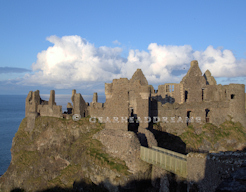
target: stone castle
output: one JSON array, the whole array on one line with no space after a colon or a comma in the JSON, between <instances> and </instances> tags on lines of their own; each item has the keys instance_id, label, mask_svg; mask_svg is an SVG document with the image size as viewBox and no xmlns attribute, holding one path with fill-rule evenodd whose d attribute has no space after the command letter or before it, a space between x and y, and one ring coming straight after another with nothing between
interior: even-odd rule
<instances>
[{"instance_id":1,"label":"stone castle","mask_svg":"<svg viewBox=\"0 0 246 192\"><path fill-rule=\"evenodd\" d=\"M85 117L90 116L89 120L94 121L100 121L105 123L105 128L94 134L92 138L100 141L105 148L105 152L124 161L129 170L133 174L144 173L148 173L148 167L145 162L152 164L153 168L151 177L155 178L167 171L178 174L178 164L184 172L184 177L188 182L188 188L199 187L200 191L214 191L221 181L228 177L230 173L242 165L245 159L245 153L234 152L222 153L187 153L186 144L181 140L177 140L170 142L169 138L174 139L173 135L179 136L187 130L187 126L192 125L197 129L201 129L205 123L211 123L217 126L228 120L239 122L246 128L245 107L245 84L217 85L216 81L208 69L203 75L198 65L198 61L191 61L190 68L180 83L169 83L158 86L158 90L154 90L153 86L148 84L148 82L141 70L137 69L130 80L126 78L115 79L110 83L105 83L105 89L106 103L99 103L97 93L94 93L92 103L86 103L81 94L73 90L71 100L72 102L67 104L67 111L62 112L62 107L55 104L55 91L51 90L49 101L45 101L40 98L39 91L30 91L26 99L26 110L27 124L25 131L31 132L35 127L35 119L39 116L46 116L70 119L78 116ZM157 135L166 135L165 138L170 145L176 145L171 149L159 148L163 138ZM164 130L153 130L153 123L155 123ZM162 161L164 167L159 168ZM245 142L241 144L245 147ZM173 162L172 167L170 162Z\"/></svg>"},{"instance_id":2,"label":"stone castle","mask_svg":"<svg viewBox=\"0 0 246 192\"><path fill-rule=\"evenodd\" d=\"M216 81L208 69L203 75L196 60L190 62L190 68L180 83L169 83L158 86L158 90L154 90L153 86L148 84L148 82L141 70L137 69L130 80L126 78L114 79L112 83L105 83L105 89L106 103L98 103L97 93L94 93L92 102L90 104L85 101L80 93L76 93L76 89L72 91L72 103L68 103L67 108L67 112L62 113L62 106L57 106L55 102L55 91L51 89L49 101L45 101L40 98L39 91L30 91L26 99L26 107L25 114L28 119L30 129L37 116L48 116L64 118L68 118L75 114L80 115L83 117L89 116L101 119L105 122L106 129L115 129L119 130L144 132L153 122L160 122L162 126L179 135L183 133L188 124L203 124L208 122L218 126L226 120L230 119L236 122L240 122L246 128L245 107L245 85L241 84L217 85Z\"/></svg>"}]
</instances>

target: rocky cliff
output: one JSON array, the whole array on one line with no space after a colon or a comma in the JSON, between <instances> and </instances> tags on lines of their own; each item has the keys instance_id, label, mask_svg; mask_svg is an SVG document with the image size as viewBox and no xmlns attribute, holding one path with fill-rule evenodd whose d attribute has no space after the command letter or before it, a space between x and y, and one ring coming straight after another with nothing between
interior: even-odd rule
<instances>
[{"instance_id":1,"label":"rocky cliff","mask_svg":"<svg viewBox=\"0 0 246 192\"><path fill-rule=\"evenodd\" d=\"M26 191L40 191L59 187L73 190L77 183L82 183L81 188L89 185L89 191L99 191L108 190L113 191L117 189L117 186L124 186L133 180L142 179L148 179L150 176L150 168L146 163L142 162L144 168L142 173L138 170L133 174L124 161L105 152L105 148L100 141L92 138L94 134L104 129L104 124L90 123L88 118L84 118L78 121L49 117L37 117L35 124L35 128L31 131L27 131L27 118L23 119L17 132L13 140L11 151L12 157L11 163L6 173L0 179L0 189L3 191L9 191L16 188L23 189ZM128 149L136 147L134 141ZM137 162L133 160L131 163L133 166ZM138 166L139 170L142 168Z\"/></svg>"},{"instance_id":2,"label":"rocky cliff","mask_svg":"<svg viewBox=\"0 0 246 192\"><path fill-rule=\"evenodd\" d=\"M165 148L176 151L181 153L198 152L209 152L230 151L234 151L238 150L241 151L246 149L246 130L241 123L237 122L233 122L232 120L228 120L218 126L216 126L210 123L207 123L203 125L196 124L187 126L182 132L182 134L178 134L175 129L171 129L160 124L155 124L153 132L155 135L159 145ZM160 132L164 132L166 134L160 134Z\"/></svg>"},{"instance_id":3,"label":"rocky cliff","mask_svg":"<svg viewBox=\"0 0 246 192\"><path fill-rule=\"evenodd\" d=\"M23 191L157 191L186 191L187 187L186 181L173 174L154 166L152 166L142 161L139 156L139 149L141 145L138 135L133 132L110 130L104 129L104 124L96 123L90 123L88 118L83 118L78 121L51 117L37 117L33 131L27 128L27 118L24 118L13 140L11 152L12 156L11 163L7 171L0 179L0 191L10 191L16 189L23 189ZM194 150L214 150L218 149L229 150L235 150L244 147L246 139L245 129L239 124L231 122L226 122L219 128L209 124L201 128L188 127L185 133L179 137L174 134L166 133L157 130L158 126L154 126L155 129L151 130L155 136L159 146L167 148L181 153L185 153L187 147L193 147Z\"/></svg>"}]
</instances>

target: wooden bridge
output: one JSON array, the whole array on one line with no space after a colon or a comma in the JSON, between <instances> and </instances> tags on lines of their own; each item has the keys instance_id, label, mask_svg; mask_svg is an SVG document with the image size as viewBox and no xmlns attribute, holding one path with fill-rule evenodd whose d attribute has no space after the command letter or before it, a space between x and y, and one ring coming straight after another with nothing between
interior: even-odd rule
<instances>
[{"instance_id":1,"label":"wooden bridge","mask_svg":"<svg viewBox=\"0 0 246 192\"><path fill-rule=\"evenodd\" d=\"M186 155L181 154L173 151L168 150L163 148L157 147L148 148L141 146L140 151L140 156L142 160L146 162L160 167L168 171L176 174L182 177L187 178L187 159Z\"/></svg>"}]
</instances>

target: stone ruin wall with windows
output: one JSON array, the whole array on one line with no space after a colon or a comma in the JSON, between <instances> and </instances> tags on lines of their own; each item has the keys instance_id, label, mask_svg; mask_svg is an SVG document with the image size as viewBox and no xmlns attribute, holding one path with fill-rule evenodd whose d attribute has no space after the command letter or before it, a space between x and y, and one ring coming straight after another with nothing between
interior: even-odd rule
<instances>
[{"instance_id":1,"label":"stone ruin wall with windows","mask_svg":"<svg viewBox=\"0 0 246 192\"><path fill-rule=\"evenodd\" d=\"M105 83L105 89L106 103L99 103L97 97L97 93L94 93L92 102L90 104L86 103L80 93L76 93L76 90L73 90L71 99L72 103L68 103L67 108L67 112L63 113L61 106L57 106L55 102L55 90L50 91L50 101L45 101L40 98L39 91L30 91L26 99L26 115L29 119L30 125L38 115L43 116L48 116L64 118L71 118L72 115L77 114L83 117L89 116L103 119L106 125L106 129L124 130L125 131L132 130L128 123L131 116L139 132L144 132L145 128L149 128L149 123L144 119L147 117L159 117L161 121L160 123L163 128L163 131L176 132L178 135L182 133L189 123L196 124L199 126L207 122L217 125L221 124L227 119L232 118L233 121L239 121L244 127L246 126L245 115L245 84L240 84L218 85L208 69L203 75L196 61L192 61L189 70L180 83L169 83L158 86L158 90L155 91L152 85L149 85L147 80L141 70L137 69L130 80L126 78L115 79L110 83ZM186 122L186 117L190 118L191 122ZM136 118L142 119L137 123ZM200 125L197 120L201 121Z\"/></svg>"},{"instance_id":2,"label":"stone ruin wall with windows","mask_svg":"<svg viewBox=\"0 0 246 192\"><path fill-rule=\"evenodd\" d=\"M55 91L51 90L49 101L45 101L40 98L39 91L30 91L26 99L26 108L27 126L26 131L32 131L35 125L35 120L37 116L49 116L63 118L72 118L73 115L79 115L83 117L90 115L91 117L102 118L105 123L105 129L95 134L92 138L98 140L105 146L106 152L125 161L132 173L136 173L143 170L143 162L140 158L140 146L150 147L157 146L158 144L152 132L145 128L150 128L153 122L149 123L145 122L145 117L150 117L154 120L154 117L159 117L161 121L161 126L165 132L174 133L178 135L182 134L190 123L185 121L187 117L194 118L192 124L196 127L200 127L207 122L217 125L221 124L227 119L240 122L245 128L245 84L240 84L218 85L208 70L203 75L200 69L197 61L192 61L189 70L180 83L168 83L163 85L159 85L158 90L154 90L153 86L149 85L147 80L140 69L135 72L130 80L126 78L115 79L110 83L105 83L105 89L106 103L99 103L95 92L91 104L86 103L81 94L73 90L71 100L72 102L67 104L67 111L63 114L61 106L57 106L55 102ZM188 167L196 167L196 169L189 169L190 174L188 178L193 181L197 181L201 178L197 173L202 171L202 174L215 172L219 174L213 174L213 179L216 183L222 172L230 170L221 163L220 159L216 162L208 161L208 165L204 158L189 156L189 163ZM200 185L208 186L205 178ZM200 123L196 122L196 117L200 118ZM133 118L133 123L129 123L130 118ZM141 121L137 122L140 117Z\"/></svg>"},{"instance_id":3,"label":"stone ruin wall with windows","mask_svg":"<svg viewBox=\"0 0 246 192\"><path fill-rule=\"evenodd\" d=\"M176 132L178 135L183 133L185 127L190 123L185 121L186 117L190 118L192 122L191 123L199 125L196 120L201 118L201 124L208 122L218 126L226 120L230 120L231 119L236 122L239 121L244 127L246 126L245 117L245 84L240 84L218 85L217 84L214 78L208 69L203 76L197 61L192 61L189 70L180 83L181 84L169 84L161 85L161 94L158 89L158 95L170 95L169 99L163 101L162 97L157 97L159 100L157 104L155 115L161 117L168 117L167 120L161 123L163 128L168 130L168 132ZM170 123L171 117L175 117L175 123Z\"/></svg>"}]
</instances>

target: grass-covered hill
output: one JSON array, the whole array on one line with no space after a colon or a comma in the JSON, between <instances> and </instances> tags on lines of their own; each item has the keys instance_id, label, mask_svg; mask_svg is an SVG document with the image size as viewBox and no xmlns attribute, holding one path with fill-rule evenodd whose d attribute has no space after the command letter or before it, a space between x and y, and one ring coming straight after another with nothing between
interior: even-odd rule
<instances>
[{"instance_id":1,"label":"grass-covered hill","mask_svg":"<svg viewBox=\"0 0 246 192\"><path fill-rule=\"evenodd\" d=\"M90 123L88 118L83 118L78 121L69 120L49 117L37 117L34 130L30 132L25 131L27 123L27 118L23 119L14 138L11 151L12 157L11 163L7 171L0 179L0 191L10 191L14 188L20 188L26 191L39 191L54 187L72 189L74 183L83 181L84 185L90 186L90 191L102 191L106 188L94 184L98 184L107 179L109 183L124 183L130 174L124 161L112 157L106 153L103 146L98 140L92 139L93 135L104 128L104 124L94 123Z\"/></svg>"},{"instance_id":2,"label":"grass-covered hill","mask_svg":"<svg viewBox=\"0 0 246 192\"><path fill-rule=\"evenodd\" d=\"M187 126L184 133L180 135L175 134L175 132L168 133L164 134L159 134L158 143L161 146L165 148L169 148L176 151L184 153L191 152L212 152L227 151L246 150L246 131L244 127L238 122L234 122L230 120L231 121L226 121L218 127L210 123L207 123L202 126L196 127L192 125ZM159 124L154 124L154 130L158 131L163 129ZM156 134L158 138L158 134Z\"/></svg>"},{"instance_id":3,"label":"grass-covered hill","mask_svg":"<svg viewBox=\"0 0 246 192\"><path fill-rule=\"evenodd\" d=\"M88 118L83 118L78 121L49 117L38 117L35 122L35 128L31 131L27 131L27 118L23 119L13 140L11 152L12 156L11 163L6 173L0 179L0 191L10 191L14 189L22 189L27 191L114 191L119 186L123 186L124 191L148 191L153 189L157 190L153 184L152 176L163 170L152 169L148 164L143 162L144 171L133 174L126 165L126 161L115 157L106 152L108 149L98 140L92 138L100 132L102 137L106 133L104 129L104 124L96 123L90 123ZM217 151L228 151L243 150L246 145L246 132L244 127L239 123L230 121L226 121L218 127L208 123L202 126L196 127L189 125L181 135L161 131L160 124L155 124L152 129L159 146L165 148L185 154L190 151L202 152ZM167 182L166 177L158 180L161 188L163 181L170 191L173 187L176 191L177 184L175 179L171 179ZM119 138L124 136L119 133L117 136L115 145L124 146L133 145L137 143L128 142L122 143ZM112 137L108 134L104 139ZM127 136L134 133L128 132ZM151 180L143 180L143 178ZM149 171L147 167L150 167Z\"/></svg>"}]
</instances>

